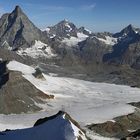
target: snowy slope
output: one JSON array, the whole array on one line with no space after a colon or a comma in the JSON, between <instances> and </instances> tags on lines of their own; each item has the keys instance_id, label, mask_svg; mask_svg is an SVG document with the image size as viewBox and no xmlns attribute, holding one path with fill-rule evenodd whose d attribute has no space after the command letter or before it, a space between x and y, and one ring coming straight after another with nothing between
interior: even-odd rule
<instances>
[{"instance_id":1,"label":"snowy slope","mask_svg":"<svg viewBox=\"0 0 140 140\"><path fill-rule=\"evenodd\" d=\"M140 89L127 86L103 83L98 83L90 82L71 78L61 77L57 77L54 73L55 77L48 75L43 74L46 80L36 79L32 74L35 70L31 67L20 63L16 61L10 61L7 67L9 70L18 71L22 72L23 77L27 79L30 82L39 89L45 93L49 94L53 94L55 96L55 100L47 100L47 104L44 105L36 104L43 109L42 112L31 114L7 115L0 115L0 130L20 128L26 128L33 125L35 121L41 117L49 116L56 113L60 110L63 110L68 113L83 127L89 124L97 123L101 123L105 122L109 120L113 121L113 118L120 116L129 114L135 112L135 107L126 104L132 102L140 102ZM109 140L109 139L101 137L95 134L92 134L95 140ZM75 131L75 135L78 133ZM74 130L74 126L73 127Z\"/></svg>"},{"instance_id":2,"label":"snowy slope","mask_svg":"<svg viewBox=\"0 0 140 140\"><path fill-rule=\"evenodd\" d=\"M105 39L94 36L96 38L100 41L101 41L108 45L115 45L117 42L117 38L112 37L108 36L105 36Z\"/></svg>"},{"instance_id":3,"label":"snowy slope","mask_svg":"<svg viewBox=\"0 0 140 140\"><path fill-rule=\"evenodd\" d=\"M46 80L42 81L38 79L35 78L32 74L33 71L31 67L29 68L32 70L28 70L28 74L25 70L26 65L24 65L20 63L15 61L12 61L7 65L8 69L13 70L21 71L22 72L24 77L39 89L45 93L49 93L55 95L55 100L51 100L47 101L49 105L50 106L42 106L43 110L47 109L47 113L48 111L51 115L51 112L56 112L63 109L67 112L76 120L82 124L83 126L88 124L95 123L99 123L104 122L118 116L125 115L131 113L136 109L130 105L126 103L140 101L140 90L137 88L132 88L128 86L117 85L113 84L101 83L96 83L80 80L70 78L60 77L54 77L47 75L43 74Z\"/></svg>"},{"instance_id":4,"label":"snowy slope","mask_svg":"<svg viewBox=\"0 0 140 140\"><path fill-rule=\"evenodd\" d=\"M43 57L49 58L54 57L57 55L55 54L54 54L52 49L51 48L51 47L44 43L40 41L35 40L35 44L29 48L17 50L19 51L17 53L20 55L26 55L30 56L34 58Z\"/></svg>"},{"instance_id":5,"label":"snowy slope","mask_svg":"<svg viewBox=\"0 0 140 140\"><path fill-rule=\"evenodd\" d=\"M50 30L50 28L48 27L42 31L46 31L48 34Z\"/></svg>"},{"instance_id":6,"label":"snowy slope","mask_svg":"<svg viewBox=\"0 0 140 140\"><path fill-rule=\"evenodd\" d=\"M70 36L72 37L68 38L65 38L61 41L68 46L70 46L70 47L78 45L79 42L86 40L86 39L88 36L82 33L77 33L77 37Z\"/></svg>"},{"instance_id":7,"label":"snowy slope","mask_svg":"<svg viewBox=\"0 0 140 140\"><path fill-rule=\"evenodd\" d=\"M78 140L79 136L80 138L81 136L82 140L86 140L85 134L73 123L68 119L66 118L67 114L63 113L61 113L47 121L42 124L36 126L31 128L26 129L18 130L13 131L5 132L0 133L0 139L3 140Z\"/></svg>"}]
</instances>

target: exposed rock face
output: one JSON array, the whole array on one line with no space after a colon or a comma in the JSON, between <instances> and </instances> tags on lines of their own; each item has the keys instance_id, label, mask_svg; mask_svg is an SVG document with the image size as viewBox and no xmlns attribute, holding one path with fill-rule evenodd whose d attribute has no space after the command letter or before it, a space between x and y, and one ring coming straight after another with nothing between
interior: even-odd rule
<instances>
[{"instance_id":1,"label":"exposed rock face","mask_svg":"<svg viewBox=\"0 0 140 140\"><path fill-rule=\"evenodd\" d=\"M131 25L128 26L121 31L121 32L114 34L115 35L113 36L118 38L118 43L113 46L113 51L110 53L105 54L103 58L103 61L106 62L110 63L123 64L131 66L137 68L139 68L139 55L140 57L139 53L138 49L139 49L140 36L138 30L140 30L135 28Z\"/></svg>"},{"instance_id":2,"label":"exposed rock face","mask_svg":"<svg viewBox=\"0 0 140 140\"><path fill-rule=\"evenodd\" d=\"M133 113L125 116L118 117L113 119L115 121L110 121L104 122L106 123L91 125L87 127L91 130L95 130L93 131L96 132L103 136L108 137L115 137L121 139L125 138L123 137L131 136L133 133L132 132L140 129L140 114L139 110L138 110ZM137 136L139 136L138 134Z\"/></svg>"},{"instance_id":3,"label":"exposed rock face","mask_svg":"<svg viewBox=\"0 0 140 140\"><path fill-rule=\"evenodd\" d=\"M139 140L140 138L140 129L136 130L136 131L131 133L127 136L126 137L121 139L122 140Z\"/></svg>"},{"instance_id":4,"label":"exposed rock face","mask_svg":"<svg viewBox=\"0 0 140 140\"><path fill-rule=\"evenodd\" d=\"M140 50L140 41L137 42L132 44L130 44L128 49L127 49L122 57L123 62L122 60L123 65L124 64L127 64L131 66L132 68L136 69L140 69L140 52L139 54Z\"/></svg>"},{"instance_id":5,"label":"exposed rock face","mask_svg":"<svg viewBox=\"0 0 140 140\"><path fill-rule=\"evenodd\" d=\"M13 50L19 49L17 48L19 47L28 47L32 45L30 44L33 44L35 40L43 40L43 32L40 31L28 18L23 12L19 6L15 6L17 7L13 10L13 12L9 14L5 14L1 17L0 22L0 45L3 47L7 47Z\"/></svg>"},{"instance_id":6,"label":"exposed rock face","mask_svg":"<svg viewBox=\"0 0 140 140\"><path fill-rule=\"evenodd\" d=\"M5 83L6 85L6 83L9 79L9 73L7 71L6 64L7 62L6 61L2 62L1 60L0 65L0 89Z\"/></svg>"},{"instance_id":7,"label":"exposed rock face","mask_svg":"<svg viewBox=\"0 0 140 140\"><path fill-rule=\"evenodd\" d=\"M91 36L93 33L89 30L84 27L80 27L78 30L78 32L80 32L86 35Z\"/></svg>"},{"instance_id":8,"label":"exposed rock face","mask_svg":"<svg viewBox=\"0 0 140 140\"><path fill-rule=\"evenodd\" d=\"M104 42L100 41L95 37L90 37L88 38L84 41L80 43L79 42L79 46L80 50L79 51L81 58L82 59L86 61L86 63L91 63L95 62L98 63L102 63L103 56L107 53L110 52L111 48L110 46L105 44Z\"/></svg>"},{"instance_id":9,"label":"exposed rock face","mask_svg":"<svg viewBox=\"0 0 140 140\"><path fill-rule=\"evenodd\" d=\"M34 69L36 70L34 74L33 72L33 76L39 79L43 79L41 80L45 79L40 69L38 68Z\"/></svg>"},{"instance_id":10,"label":"exposed rock face","mask_svg":"<svg viewBox=\"0 0 140 140\"><path fill-rule=\"evenodd\" d=\"M6 67L6 62L1 62L0 65L1 68L0 73L0 112L0 113L4 114L19 113L25 112L23 113L29 112L33 112L41 110L41 108L37 106L37 103L41 104L46 103L42 100L52 98L52 96L47 95L42 92L34 87L32 84L22 77L22 74L19 72L12 71L8 71Z\"/></svg>"}]
</instances>

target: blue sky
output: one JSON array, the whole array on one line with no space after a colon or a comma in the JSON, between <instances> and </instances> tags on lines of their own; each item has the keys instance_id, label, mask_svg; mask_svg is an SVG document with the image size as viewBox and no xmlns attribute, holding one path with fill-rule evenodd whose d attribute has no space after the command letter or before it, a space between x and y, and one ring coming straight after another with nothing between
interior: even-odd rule
<instances>
[{"instance_id":1,"label":"blue sky","mask_svg":"<svg viewBox=\"0 0 140 140\"><path fill-rule=\"evenodd\" d=\"M82 26L82 25L96 32L99 31L106 31L115 32L121 29L131 23L137 27L140 27L140 0L1 0L0 3L0 13L10 12L14 9L15 5L20 5L25 12L28 16L34 23L36 25L42 29L50 25L53 25L60 21L64 19L68 19L74 23L78 26Z\"/></svg>"}]
</instances>

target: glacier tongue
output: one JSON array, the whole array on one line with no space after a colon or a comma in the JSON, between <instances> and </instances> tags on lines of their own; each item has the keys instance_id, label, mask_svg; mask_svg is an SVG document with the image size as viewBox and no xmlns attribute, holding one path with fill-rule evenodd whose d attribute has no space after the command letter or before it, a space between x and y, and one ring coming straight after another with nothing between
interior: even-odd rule
<instances>
[{"instance_id":1,"label":"glacier tongue","mask_svg":"<svg viewBox=\"0 0 140 140\"><path fill-rule=\"evenodd\" d=\"M137 88L131 88L133 87L119 85L103 83L97 83L80 80L71 78L61 77L55 77L43 74L46 80L40 81L42 80L37 79L32 75L33 69L32 67L24 65L20 63L15 61L11 61L7 66L9 70L20 71L23 73L24 78L25 78L39 89L45 93L49 93L54 95L55 96L55 100L50 100L46 101L50 104L43 107L44 111L44 114L54 112L58 112L58 110L63 110L63 109L67 112L76 120L82 124L85 125L93 123L101 123L110 120L112 120L112 118L120 116L129 114L135 111L135 107L131 106L126 103L133 102L138 102L140 99L140 90ZM28 72L25 71L28 70Z\"/></svg>"}]
</instances>

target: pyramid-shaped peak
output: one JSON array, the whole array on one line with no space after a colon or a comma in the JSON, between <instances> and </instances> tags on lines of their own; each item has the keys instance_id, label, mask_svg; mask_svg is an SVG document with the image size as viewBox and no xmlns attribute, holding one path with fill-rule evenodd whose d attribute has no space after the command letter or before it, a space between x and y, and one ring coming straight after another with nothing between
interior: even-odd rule
<instances>
[{"instance_id":1,"label":"pyramid-shaped peak","mask_svg":"<svg viewBox=\"0 0 140 140\"><path fill-rule=\"evenodd\" d=\"M70 28L74 29L72 28L76 28L75 24L65 19L61 21L54 26L60 27L58 26L61 26Z\"/></svg>"},{"instance_id":2,"label":"pyramid-shaped peak","mask_svg":"<svg viewBox=\"0 0 140 140\"><path fill-rule=\"evenodd\" d=\"M124 29L128 29L131 30L135 29L133 25L131 24L130 24Z\"/></svg>"},{"instance_id":3,"label":"pyramid-shaped peak","mask_svg":"<svg viewBox=\"0 0 140 140\"><path fill-rule=\"evenodd\" d=\"M65 19L59 22L61 24L71 23L69 20Z\"/></svg>"},{"instance_id":4,"label":"pyramid-shaped peak","mask_svg":"<svg viewBox=\"0 0 140 140\"><path fill-rule=\"evenodd\" d=\"M130 35L135 34L135 32L136 28L131 24L130 24L120 32L124 33L122 34L132 34Z\"/></svg>"},{"instance_id":5,"label":"pyramid-shaped peak","mask_svg":"<svg viewBox=\"0 0 140 140\"><path fill-rule=\"evenodd\" d=\"M17 48L24 47L29 47L33 44L35 40L46 40L43 38L45 38L41 31L32 23L28 17L22 10L20 7L21 6L16 6L14 10L10 13L5 16L7 17L2 17L1 20L2 21L1 28L1 32L0 34L2 42L2 44L5 40L13 50L17 50Z\"/></svg>"},{"instance_id":6,"label":"pyramid-shaped peak","mask_svg":"<svg viewBox=\"0 0 140 140\"><path fill-rule=\"evenodd\" d=\"M67 19L62 20L65 22L69 22L69 20Z\"/></svg>"},{"instance_id":7,"label":"pyramid-shaped peak","mask_svg":"<svg viewBox=\"0 0 140 140\"><path fill-rule=\"evenodd\" d=\"M18 5L16 5L15 9L17 10L21 10L21 7Z\"/></svg>"},{"instance_id":8,"label":"pyramid-shaped peak","mask_svg":"<svg viewBox=\"0 0 140 140\"><path fill-rule=\"evenodd\" d=\"M76 28L76 25L72 22L66 19L65 19L61 21L57 24L55 25L59 25L71 28Z\"/></svg>"},{"instance_id":9,"label":"pyramid-shaped peak","mask_svg":"<svg viewBox=\"0 0 140 140\"><path fill-rule=\"evenodd\" d=\"M18 4L13 11L12 13L18 14L22 14L23 12L20 6Z\"/></svg>"},{"instance_id":10,"label":"pyramid-shaped peak","mask_svg":"<svg viewBox=\"0 0 140 140\"><path fill-rule=\"evenodd\" d=\"M136 34L136 28L131 24L130 24L127 26L118 33L114 34L114 37L127 37L130 36L128 37L133 36Z\"/></svg>"}]
</instances>

